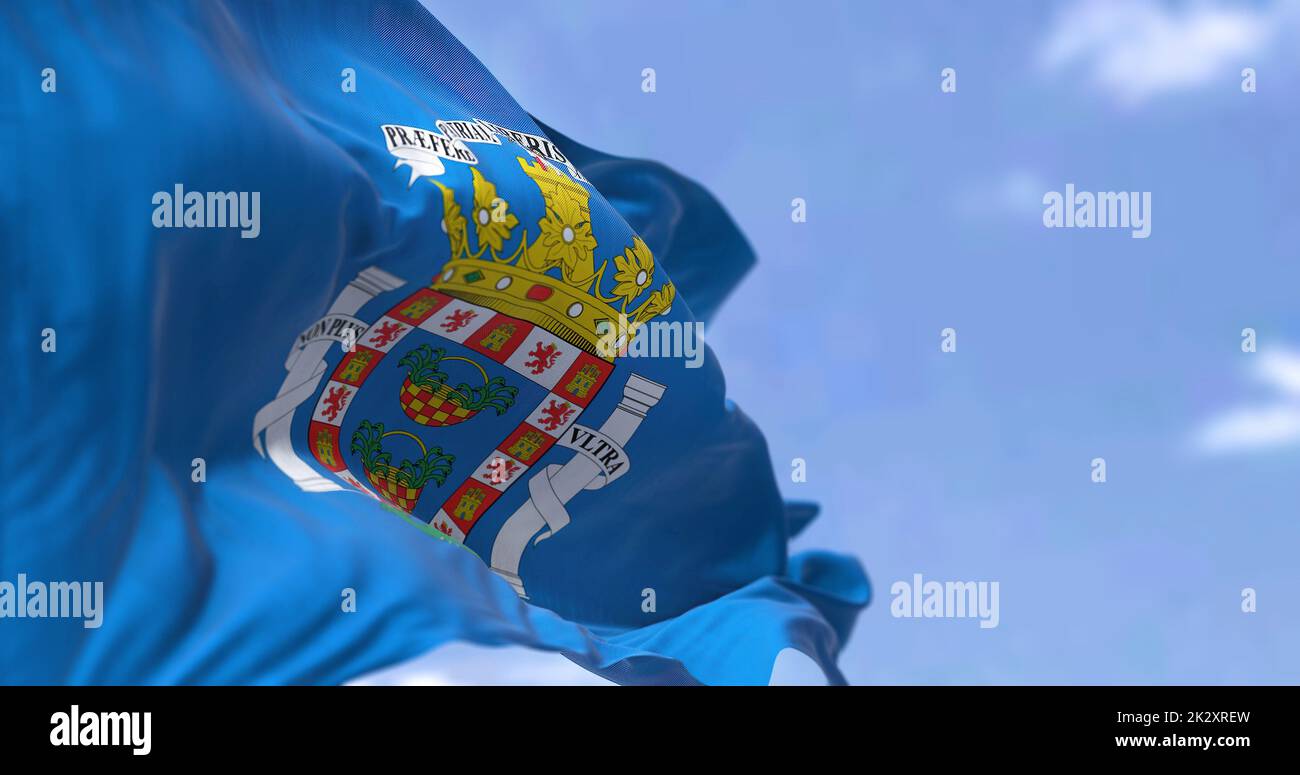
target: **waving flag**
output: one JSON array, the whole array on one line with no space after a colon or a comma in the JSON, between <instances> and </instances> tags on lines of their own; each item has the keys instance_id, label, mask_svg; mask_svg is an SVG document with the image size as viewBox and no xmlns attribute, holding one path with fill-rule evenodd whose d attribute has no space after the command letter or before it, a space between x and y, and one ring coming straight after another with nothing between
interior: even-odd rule
<instances>
[{"instance_id":1,"label":"waving flag","mask_svg":"<svg viewBox=\"0 0 1300 775\"><path fill-rule=\"evenodd\" d=\"M204 4L132 8L27 4L0 10L7 71L32 74L5 115L4 259L13 387L4 418L6 444L1 579L104 583L100 623L42 614L2 619L0 678L10 682L339 682L454 639L555 650L620 683L763 683L782 648L804 651L838 682L834 659L870 591L857 561L823 552L788 558L787 541L815 512L781 502L761 434L725 397L720 365L703 346L700 326L753 261L748 246L722 210L703 190L658 165L603 156L539 126L447 31L416 3Z\"/></svg>"}]
</instances>

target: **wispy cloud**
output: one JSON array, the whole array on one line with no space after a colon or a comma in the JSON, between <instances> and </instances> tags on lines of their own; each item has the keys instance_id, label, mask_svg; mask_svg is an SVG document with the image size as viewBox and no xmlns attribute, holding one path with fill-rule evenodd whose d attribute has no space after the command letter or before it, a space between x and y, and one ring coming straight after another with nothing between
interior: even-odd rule
<instances>
[{"instance_id":1,"label":"wispy cloud","mask_svg":"<svg viewBox=\"0 0 1300 775\"><path fill-rule=\"evenodd\" d=\"M1203 3L1187 6L1173 6L1148 0L1092 0L1072 3L1056 17L1040 52L1040 64L1046 71L1081 71L1093 85L1127 106L1137 104L1156 94L1192 89L1218 80L1238 77L1242 67L1255 66L1284 33L1295 30L1297 3L1286 2L1257 6L1227 6Z\"/></svg>"},{"instance_id":2,"label":"wispy cloud","mask_svg":"<svg viewBox=\"0 0 1300 775\"><path fill-rule=\"evenodd\" d=\"M1037 174L1025 169L1018 168L1008 170L999 175L976 181L959 188L955 196L954 207L959 216L970 219L979 220L1002 216L1019 218L1041 214L1043 193L1049 188Z\"/></svg>"},{"instance_id":3,"label":"wispy cloud","mask_svg":"<svg viewBox=\"0 0 1300 775\"><path fill-rule=\"evenodd\" d=\"M1258 354L1253 360L1252 377L1257 381L1271 388L1274 395L1267 403L1236 407L1208 422L1195 433L1194 445L1197 450L1209 454L1222 454L1300 445L1300 352L1282 350Z\"/></svg>"}]
</instances>

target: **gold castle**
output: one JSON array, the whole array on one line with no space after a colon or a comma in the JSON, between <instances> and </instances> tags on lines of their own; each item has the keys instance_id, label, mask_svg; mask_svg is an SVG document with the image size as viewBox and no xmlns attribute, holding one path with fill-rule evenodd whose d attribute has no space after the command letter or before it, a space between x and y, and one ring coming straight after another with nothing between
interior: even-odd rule
<instances>
[{"instance_id":1,"label":"gold castle","mask_svg":"<svg viewBox=\"0 0 1300 775\"><path fill-rule=\"evenodd\" d=\"M537 234L530 240L527 228L512 253L502 255L519 222L506 200L497 195L496 186L472 166L473 205L469 218L463 213L452 189L433 180L443 193L443 228L449 237L451 259L430 287L445 293L538 325L581 349L609 361L624 341L611 348L599 346L609 331L625 329L632 338L643 323L670 310L676 290L670 281L650 291L656 267L650 250L639 237L612 259L614 267L612 282L606 280L610 259L595 265L596 242L591 227L588 191L560 170L537 158L531 163L520 157L519 165L538 187L545 203L545 214L537 223ZM470 252L469 225L474 227L477 252Z\"/></svg>"}]
</instances>

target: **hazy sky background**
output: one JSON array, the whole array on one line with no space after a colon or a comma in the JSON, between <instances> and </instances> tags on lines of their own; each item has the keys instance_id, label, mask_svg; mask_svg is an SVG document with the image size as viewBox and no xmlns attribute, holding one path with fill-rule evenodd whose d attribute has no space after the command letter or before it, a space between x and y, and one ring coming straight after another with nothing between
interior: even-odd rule
<instances>
[{"instance_id":1,"label":"hazy sky background","mask_svg":"<svg viewBox=\"0 0 1300 775\"><path fill-rule=\"evenodd\" d=\"M502 1L486 4L426 3L534 115L578 140L611 153L660 160L708 185L736 218L759 252L760 263L706 334L727 373L730 394L765 430L787 496L820 501L824 516L795 544L851 552L863 559L877 592L841 660L854 683L955 683L1296 682L1300 677L1300 505L1300 224L1296 162L1300 83L1300 11L1295 4L746 2ZM379 680L450 682L565 682L595 680L557 656L455 646L411 663ZM889 586L916 573L930 580L999 581L1001 625L981 630L975 620L892 619ZM1151 191L1153 233L1144 241L1123 230L1044 229L1042 196L1068 183L1083 191ZM956 68L958 93L940 93L940 70ZM957 329L958 352L940 353L940 330ZM1258 94L1241 92L1243 67L1258 70ZM1241 352L1241 330L1257 329L1259 353ZM808 461L807 483L788 481L795 456ZM1244 587L1258 590L1258 612L1240 611ZM1090 460L1106 459L1108 482L1092 483ZM807 223L791 222L793 197L807 199ZM644 67L656 68L657 93L640 91Z\"/></svg>"}]
</instances>

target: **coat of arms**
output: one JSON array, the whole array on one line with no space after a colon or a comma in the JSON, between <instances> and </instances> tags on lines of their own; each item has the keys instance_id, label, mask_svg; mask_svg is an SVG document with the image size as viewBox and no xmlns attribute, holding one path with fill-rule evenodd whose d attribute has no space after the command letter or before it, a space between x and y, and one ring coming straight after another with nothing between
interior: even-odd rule
<instances>
[{"instance_id":1,"label":"coat of arms","mask_svg":"<svg viewBox=\"0 0 1300 775\"><path fill-rule=\"evenodd\" d=\"M502 495L522 480L529 497L507 517L491 544L490 566L526 598L518 566L525 550L559 531L570 521L565 505L581 491L599 489L625 474L631 463L623 447L666 388L633 372L622 378L620 402L594 427L579 423L593 402L616 378L615 355L598 346L603 333L620 319L632 321L632 336L642 323L668 310L674 297L671 282L652 289L654 259L640 238L597 268L586 188L538 156L517 159L521 169L536 185L546 209L531 237L490 182L473 167L473 205L467 218L453 190L439 183L451 258L429 285L411 289L404 280L375 267L364 270L344 289L324 317L299 337L285 366L289 372L277 397L254 420L254 446L304 489L318 491L353 488L428 524L444 539L462 544ZM556 448L573 451L551 463L542 462ZM293 423L299 406L313 409L305 422Z\"/></svg>"}]
</instances>

